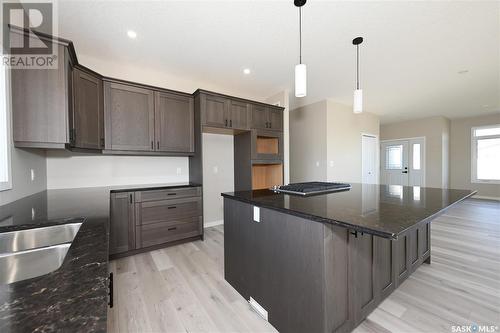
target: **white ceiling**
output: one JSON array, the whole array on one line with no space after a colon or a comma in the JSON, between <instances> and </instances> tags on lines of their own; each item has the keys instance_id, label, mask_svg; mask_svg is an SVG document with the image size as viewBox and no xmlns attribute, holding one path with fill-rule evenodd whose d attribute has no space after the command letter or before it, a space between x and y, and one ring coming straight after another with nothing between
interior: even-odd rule
<instances>
[{"instance_id":1,"label":"white ceiling","mask_svg":"<svg viewBox=\"0 0 500 333\"><path fill-rule=\"evenodd\" d=\"M298 12L291 0L278 1L159 1L153 2L81 1L61 1L58 6L59 35L74 41L78 53L91 57L110 59L193 79L209 78L217 85L234 86L250 95L264 98L284 89L290 89L292 108L327 98L351 105L355 74L355 49L351 42L354 36L363 36L365 40L361 47L361 85L364 91L365 110L380 115L383 123L435 115L442 115L450 118L500 112L500 1L320 1L309 0L303 9L303 61L308 67L308 96L300 100L293 97L293 67L298 61ZM131 28L139 34L136 40L128 39L126 32ZM241 70L246 67L251 68L252 74L246 77ZM467 69L465 74L457 73Z\"/></svg>"}]
</instances>

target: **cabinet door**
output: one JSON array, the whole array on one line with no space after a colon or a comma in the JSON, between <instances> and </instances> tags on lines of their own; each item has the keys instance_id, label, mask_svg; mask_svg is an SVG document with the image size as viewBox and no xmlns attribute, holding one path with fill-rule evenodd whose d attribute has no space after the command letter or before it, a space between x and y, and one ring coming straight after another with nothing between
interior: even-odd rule
<instances>
[{"instance_id":1,"label":"cabinet door","mask_svg":"<svg viewBox=\"0 0 500 333\"><path fill-rule=\"evenodd\" d=\"M46 148L64 148L66 143L69 143L69 121L68 116L71 112L70 94L71 96L72 69L67 50L63 45L53 45L58 48L58 69L11 69L11 83L13 127L13 137L15 145L21 147Z\"/></svg>"},{"instance_id":2,"label":"cabinet door","mask_svg":"<svg viewBox=\"0 0 500 333\"><path fill-rule=\"evenodd\" d=\"M229 104L229 127L236 129L243 129L241 130L249 129L249 117L248 104L243 102L235 101L231 100Z\"/></svg>"},{"instance_id":3,"label":"cabinet door","mask_svg":"<svg viewBox=\"0 0 500 333\"><path fill-rule=\"evenodd\" d=\"M252 114L251 112L252 117L251 128L254 129L267 129L269 124L268 109L266 106L256 105L252 105Z\"/></svg>"},{"instance_id":4,"label":"cabinet door","mask_svg":"<svg viewBox=\"0 0 500 333\"><path fill-rule=\"evenodd\" d=\"M269 129L282 131L283 129L283 111L280 109L269 108L269 125L268 123Z\"/></svg>"},{"instance_id":5,"label":"cabinet door","mask_svg":"<svg viewBox=\"0 0 500 333\"><path fill-rule=\"evenodd\" d=\"M105 119L106 133L105 144L107 149L117 150L148 151L154 150L154 104L153 91L133 86L109 82L105 82L104 86L105 100Z\"/></svg>"},{"instance_id":6,"label":"cabinet door","mask_svg":"<svg viewBox=\"0 0 500 333\"><path fill-rule=\"evenodd\" d=\"M194 106L192 97L178 95L160 92L155 92L155 135L156 145L155 149L158 151L177 152L194 152Z\"/></svg>"},{"instance_id":7,"label":"cabinet door","mask_svg":"<svg viewBox=\"0 0 500 333\"><path fill-rule=\"evenodd\" d=\"M222 97L209 95L202 95L202 105L203 125L213 127L226 127L228 124L228 100Z\"/></svg>"},{"instance_id":8,"label":"cabinet door","mask_svg":"<svg viewBox=\"0 0 500 333\"><path fill-rule=\"evenodd\" d=\"M135 224L134 215L135 217L134 208L134 192L121 192L119 193L111 193L110 208L110 241L109 250L111 255L114 254L126 252L135 249Z\"/></svg>"},{"instance_id":9,"label":"cabinet door","mask_svg":"<svg viewBox=\"0 0 500 333\"><path fill-rule=\"evenodd\" d=\"M103 93L102 80L97 76L85 72L79 69L74 69L73 74L73 99L74 103L72 123L73 123L71 135L71 146L80 148L97 149L103 148L104 139L103 100Z\"/></svg>"}]
</instances>

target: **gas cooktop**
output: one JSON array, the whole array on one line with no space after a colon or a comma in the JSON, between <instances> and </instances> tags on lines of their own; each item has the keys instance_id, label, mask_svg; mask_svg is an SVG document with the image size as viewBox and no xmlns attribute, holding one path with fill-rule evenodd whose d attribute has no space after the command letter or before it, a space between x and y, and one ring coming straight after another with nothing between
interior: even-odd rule
<instances>
[{"instance_id":1,"label":"gas cooktop","mask_svg":"<svg viewBox=\"0 0 500 333\"><path fill-rule=\"evenodd\" d=\"M278 186L271 189L275 191L290 194L300 195L304 196L324 193L340 191L349 190L351 187L351 185L347 183L329 182L304 182L300 183L293 183L286 185Z\"/></svg>"}]
</instances>

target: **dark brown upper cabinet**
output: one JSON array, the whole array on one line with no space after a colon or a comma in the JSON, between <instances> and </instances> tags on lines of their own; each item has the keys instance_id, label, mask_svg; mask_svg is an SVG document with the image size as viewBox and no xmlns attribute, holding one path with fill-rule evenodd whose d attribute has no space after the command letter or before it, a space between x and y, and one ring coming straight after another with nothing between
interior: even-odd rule
<instances>
[{"instance_id":1,"label":"dark brown upper cabinet","mask_svg":"<svg viewBox=\"0 0 500 333\"><path fill-rule=\"evenodd\" d=\"M250 116L249 107L247 103L233 100L229 100L229 110L227 118L229 122L229 127L234 129L247 130L249 129L249 122Z\"/></svg>"},{"instance_id":2,"label":"dark brown upper cabinet","mask_svg":"<svg viewBox=\"0 0 500 333\"><path fill-rule=\"evenodd\" d=\"M155 92L155 139L156 143L155 150L163 152L177 152L194 153L194 108L193 97L162 92Z\"/></svg>"},{"instance_id":3,"label":"dark brown upper cabinet","mask_svg":"<svg viewBox=\"0 0 500 333\"><path fill-rule=\"evenodd\" d=\"M11 69L11 99L13 119L13 132L14 146L19 147L42 148L55 148L64 149L69 140L69 116L72 111L72 99L71 94L72 88L72 67L77 62L71 42L60 39L53 39L40 35L39 38L45 41L52 41L54 46L58 50L57 69ZM18 40L25 37L23 30L11 30L11 40Z\"/></svg>"},{"instance_id":4,"label":"dark brown upper cabinet","mask_svg":"<svg viewBox=\"0 0 500 333\"><path fill-rule=\"evenodd\" d=\"M103 109L104 105L103 98L103 86L101 77L95 73L76 67L73 72L73 113L70 119L70 144L72 147L86 149L104 149L104 116Z\"/></svg>"},{"instance_id":5,"label":"dark brown upper cabinet","mask_svg":"<svg viewBox=\"0 0 500 333\"><path fill-rule=\"evenodd\" d=\"M275 107L277 108L267 106L254 104L252 107L251 117L252 115L251 128L253 129L276 130L283 131L283 109L279 107Z\"/></svg>"},{"instance_id":6,"label":"dark brown upper cabinet","mask_svg":"<svg viewBox=\"0 0 500 333\"><path fill-rule=\"evenodd\" d=\"M105 148L110 150L133 151L154 151L154 94L152 90L141 88L136 86L104 81L105 140Z\"/></svg>"},{"instance_id":7,"label":"dark brown upper cabinet","mask_svg":"<svg viewBox=\"0 0 500 333\"><path fill-rule=\"evenodd\" d=\"M226 127L228 124L227 116L228 114L229 101L227 98L205 94L201 94L201 109L205 111L202 112L202 123L204 126L215 127Z\"/></svg>"}]
</instances>

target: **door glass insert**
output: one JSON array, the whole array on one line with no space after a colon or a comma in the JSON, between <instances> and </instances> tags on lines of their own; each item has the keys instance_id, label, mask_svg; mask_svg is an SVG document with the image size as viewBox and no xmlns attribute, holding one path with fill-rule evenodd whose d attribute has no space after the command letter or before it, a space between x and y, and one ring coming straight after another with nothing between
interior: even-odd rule
<instances>
[{"instance_id":1,"label":"door glass insert","mask_svg":"<svg viewBox=\"0 0 500 333\"><path fill-rule=\"evenodd\" d=\"M386 147L386 169L397 170L402 169L403 157L403 145L394 145Z\"/></svg>"},{"instance_id":2,"label":"door glass insert","mask_svg":"<svg viewBox=\"0 0 500 333\"><path fill-rule=\"evenodd\" d=\"M421 168L421 145L420 143L416 143L414 144L413 145L413 150L412 159L413 157L412 165L414 170L420 170Z\"/></svg>"}]
</instances>

